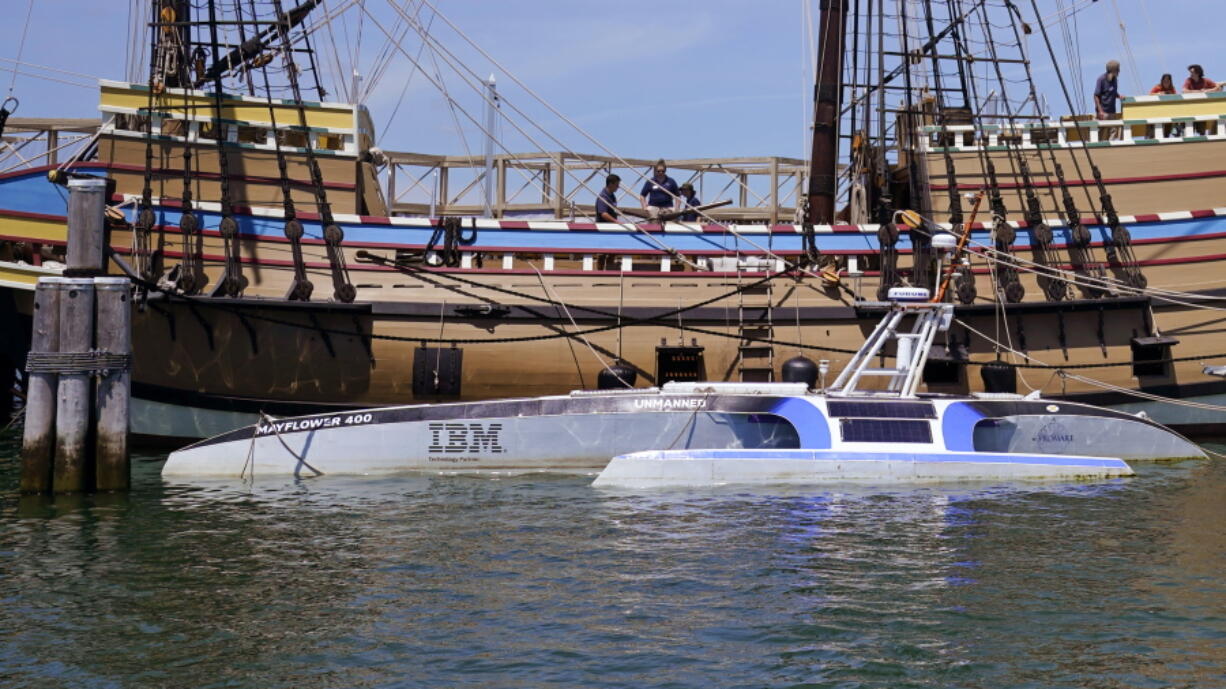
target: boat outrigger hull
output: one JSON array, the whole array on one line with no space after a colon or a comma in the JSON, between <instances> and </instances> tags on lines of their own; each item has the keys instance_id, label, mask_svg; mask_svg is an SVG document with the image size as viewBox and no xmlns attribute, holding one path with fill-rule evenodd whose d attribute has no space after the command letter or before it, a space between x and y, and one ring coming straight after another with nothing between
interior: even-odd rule
<instances>
[{"instance_id":1,"label":"boat outrigger hull","mask_svg":"<svg viewBox=\"0 0 1226 689\"><path fill-rule=\"evenodd\" d=\"M602 471L613 457L637 452L671 450L798 451L853 458L869 453L905 455L955 454L1032 457L1109 458L1115 460L1205 457L1196 445L1161 425L1136 416L1078 404L1024 398L924 397L909 400L842 398L808 392L804 384L753 384L673 383L660 388L603 392L585 391L563 396L498 401L397 407L269 420L196 443L171 454L162 471L165 477L352 474L369 475L411 471L449 472Z\"/></svg>"}]
</instances>

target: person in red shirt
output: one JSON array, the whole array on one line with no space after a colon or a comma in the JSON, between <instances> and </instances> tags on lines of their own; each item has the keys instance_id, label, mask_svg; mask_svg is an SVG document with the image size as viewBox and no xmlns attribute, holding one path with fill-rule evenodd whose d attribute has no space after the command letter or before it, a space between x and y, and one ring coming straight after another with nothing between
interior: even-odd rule
<instances>
[{"instance_id":1,"label":"person in red shirt","mask_svg":"<svg viewBox=\"0 0 1226 689\"><path fill-rule=\"evenodd\" d=\"M1149 93L1152 95L1172 95L1177 93L1173 83L1172 75L1168 73L1169 74L1163 74L1158 85L1154 86Z\"/></svg>"},{"instance_id":2,"label":"person in red shirt","mask_svg":"<svg viewBox=\"0 0 1226 689\"><path fill-rule=\"evenodd\" d=\"M1218 83L1205 77L1203 68L1197 64L1193 64L1188 67L1189 77L1185 82L1182 89L1183 93L1200 93L1221 91L1221 87Z\"/></svg>"}]
</instances>

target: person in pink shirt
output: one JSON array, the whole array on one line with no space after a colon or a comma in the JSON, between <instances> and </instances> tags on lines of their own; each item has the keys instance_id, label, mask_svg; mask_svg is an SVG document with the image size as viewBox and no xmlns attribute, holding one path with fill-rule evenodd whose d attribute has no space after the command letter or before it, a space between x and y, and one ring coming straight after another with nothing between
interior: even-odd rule
<instances>
[{"instance_id":1,"label":"person in pink shirt","mask_svg":"<svg viewBox=\"0 0 1226 689\"><path fill-rule=\"evenodd\" d=\"M1221 91L1221 87L1218 83L1205 77L1203 68L1197 64L1188 66L1189 78L1185 81L1182 89L1183 93L1200 93Z\"/></svg>"}]
</instances>

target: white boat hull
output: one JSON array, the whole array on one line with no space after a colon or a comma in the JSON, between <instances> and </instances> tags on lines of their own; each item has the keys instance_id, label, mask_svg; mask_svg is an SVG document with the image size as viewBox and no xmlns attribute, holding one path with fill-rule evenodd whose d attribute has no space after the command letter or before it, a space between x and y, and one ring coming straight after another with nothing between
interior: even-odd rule
<instances>
[{"instance_id":1,"label":"white boat hull","mask_svg":"<svg viewBox=\"0 0 1226 689\"><path fill-rule=\"evenodd\" d=\"M914 483L1008 480L1091 480L1132 476L1135 472L1125 461L1116 458L1029 455L971 452L856 452L825 450L772 450L752 451L715 450L711 451L648 451L615 457L592 483L596 487L637 488L751 483L756 484L777 484L833 482Z\"/></svg>"}]
</instances>

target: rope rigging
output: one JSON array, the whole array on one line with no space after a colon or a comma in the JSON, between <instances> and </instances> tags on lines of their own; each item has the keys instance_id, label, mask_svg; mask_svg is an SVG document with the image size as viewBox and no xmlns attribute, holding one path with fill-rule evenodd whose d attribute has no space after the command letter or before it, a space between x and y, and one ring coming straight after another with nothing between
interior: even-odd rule
<instances>
[{"instance_id":1,"label":"rope rigging","mask_svg":"<svg viewBox=\"0 0 1226 689\"><path fill-rule=\"evenodd\" d=\"M344 236L343 230L335 223L327 197L318 160L314 151L311 132L298 80L298 71L292 59L290 24L282 10L280 0L273 0L279 20L276 28L281 40L283 55L287 65L286 70L299 119L299 124L305 139L305 152L318 211L323 230L335 299L342 303L352 303L356 297L356 290L350 281L344 254L341 246Z\"/></svg>"},{"instance_id":2,"label":"rope rigging","mask_svg":"<svg viewBox=\"0 0 1226 689\"><path fill-rule=\"evenodd\" d=\"M212 76L214 91L213 95L214 113L213 133L216 143L220 181L221 218L218 229L222 237L225 266L222 276L217 280L213 293L236 298L245 290L248 282L241 269L237 237L239 228L238 223L233 214L233 204L230 186L229 159L225 138L222 134L224 98L220 53L217 28L216 0L209 0L208 5L210 38L214 65L205 75ZM185 151L190 150L190 144L185 143ZM204 285L191 285L197 290ZM185 255L193 249L185 249Z\"/></svg>"},{"instance_id":3,"label":"rope rigging","mask_svg":"<svg viewBox=\"0 0 1226 689\"><path fill-rule=\"evenodd\" d=\"M274 134L273 139L282 199L282 206L284 219L283 234L290 243L293 268L293 277L285 295L290 301L309 301L315 287L307 275L301 241L304 234L304 228L300 220L298 220L289 177L287 160L283 149L281 136ZM262 75L272 131L277 132L276 108L273 101L268 68L271 59L260 59L257 65ZM253 17L256 13L255 0L250 0Z\"/></svg>"}]
</instances>

